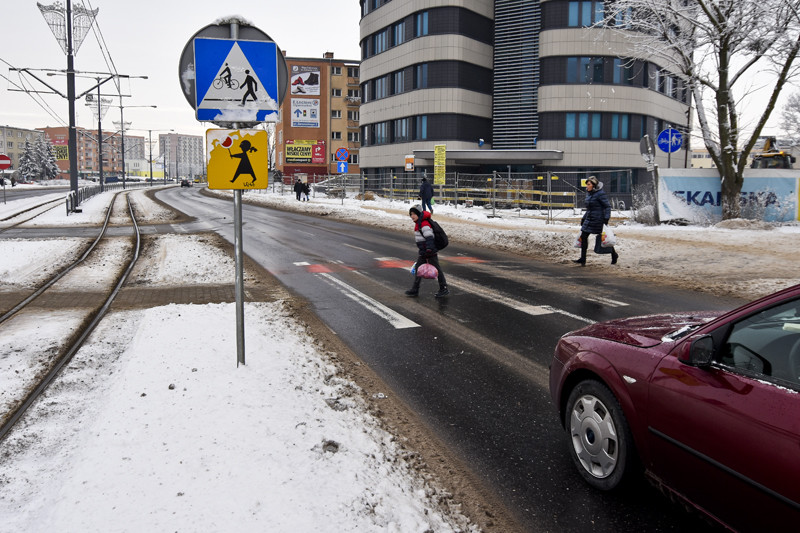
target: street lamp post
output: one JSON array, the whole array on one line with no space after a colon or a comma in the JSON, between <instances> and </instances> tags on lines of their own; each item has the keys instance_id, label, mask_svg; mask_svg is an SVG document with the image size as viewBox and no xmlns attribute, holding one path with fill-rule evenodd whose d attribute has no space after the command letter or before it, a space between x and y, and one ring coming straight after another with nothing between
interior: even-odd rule
<instances>
[{"instance_id":1,"label":"street lamp post","mask_svg":"<svg viewBox=\"0 0 800 533\"><path fill-rule=\"evenodd\" d=\"M121 141L122 177L123 175L123 189L126 189L126 178L125 155L125 123L123 117L123 108L126 107L131 108L135 107L144 108L157 108L156 105L125 106L122 105L122 96L120 93L120 102L119 106L120 110L120 119ZM141 76L142 79L147 79L147 76ZM152 184L152 175L151 177L151 186Z\"/></svg>"}]
</instances>

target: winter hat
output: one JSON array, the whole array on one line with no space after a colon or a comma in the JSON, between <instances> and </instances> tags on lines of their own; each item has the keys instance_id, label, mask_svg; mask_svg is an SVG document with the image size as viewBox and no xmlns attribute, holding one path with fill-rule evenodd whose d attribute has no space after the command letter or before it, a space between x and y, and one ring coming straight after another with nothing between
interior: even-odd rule
<instances>
[{"instance_id":1,"label":"winter hat","mask_svg":"<svg viewBox=\"0 0 800 533\"><path fill-rule=\"evenodd\" d=\"M588 183L592 183L594 188L597 189L599 184L598 180L595 176L591 176L585 181Z\"/></svg>"},{"instance_id":2,"label":"winter hat","mask_svg":"<svg viewBox=\"0 0 800 533\"><path fill-rule=\"evenodd\" d=\"M421 216L422 212L422 207L419 205L414 205L416 206L412 206L409 210L409 214L414 213L416 213L417 216Z\"/></svg>"}]
</instances>

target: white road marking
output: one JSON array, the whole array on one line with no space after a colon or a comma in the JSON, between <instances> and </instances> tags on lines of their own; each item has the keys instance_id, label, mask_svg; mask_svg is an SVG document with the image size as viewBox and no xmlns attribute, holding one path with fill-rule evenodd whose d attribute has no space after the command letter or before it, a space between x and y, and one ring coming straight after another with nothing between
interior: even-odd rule
<instances>
[{"instance_id":1,"label":"white road marking","mask_svg":"<svg viewBox=\"0 0 800 533\"><path fill-rule=\"evenodd\" d=\"M345 243L343 243L343 245L354 249L368 253L375 253L371 250L369 250L352 245Z\"/></svg>"},{"instance_id":2,"label":"white road marking","mask_svg":"<svg viewBox=\"0 0 800 533\"><path fill-rule=\"evenodd\" d=\"M293 264L296 266L310 266L310 263L306 262L294 262Z\"/></svg>"},{"instance_id":3,"label":"white road marking","mask_svg":"<svg viewBox=\"0 0 800 533\"><path fill-rule=\"evenodd\" d=\"M584 299L590 301L607 305L613 307L619 307L628 306L629 304L622 302L616 301L611 299L599 297L590 297L584 296Z\"/></svg>"},{"instance_id":4,"label":"white road marking","mask_svg":"<svg viewBox=\"0 0 800 533\"><path fill-rule=\"evenodd\" d=\"M448 275L448 283L455 279L455 283L450 284L466 291L507 306L535 317L536 316L555 313L564 315L589 324L594 324L593 320L547 305L533 305L517 300L497 291L482 286L464 279Z\"/></svg>"},{"instance_id":5,"label":"white road marking","mask_svg":"<svg viewBox=\"0 0 800 533\"><path fill-rule=\"evenodd\" d=\"M416 327L420 327L420 325L407 318L361 292L330 274L326 273L317 274L331 284L343 289L344 294L378 316L388 321L395 329L402 329Z\"/></svg>"}]
</instances>

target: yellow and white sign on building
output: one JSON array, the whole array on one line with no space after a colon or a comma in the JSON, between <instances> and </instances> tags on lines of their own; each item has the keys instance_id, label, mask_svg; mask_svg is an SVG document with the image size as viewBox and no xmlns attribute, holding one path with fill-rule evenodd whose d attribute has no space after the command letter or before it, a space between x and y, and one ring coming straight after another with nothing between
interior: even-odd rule
<instances>
[{"instance_id":1,"label":"yellow and white sign on building","mask_svg":"<svg viewBox=\"0 0 800 533\"><path fill-rule=\"evenodd\" d=\"M446 165L446 145L434 145L434 185L445 185Z\"/></svg>"},{"instance_id":2,"label":"yellow and white sign on building","mask_svg":"<svg viewBox=\"0 0 800 533\"><path fill-rule=\"evenodd\" d=\"M236 189L266 189L269 184L268 134L263 130L243 130L209 129L206 136L208 188L213 189L231 190Z\"/></svg>"}]
</instances>

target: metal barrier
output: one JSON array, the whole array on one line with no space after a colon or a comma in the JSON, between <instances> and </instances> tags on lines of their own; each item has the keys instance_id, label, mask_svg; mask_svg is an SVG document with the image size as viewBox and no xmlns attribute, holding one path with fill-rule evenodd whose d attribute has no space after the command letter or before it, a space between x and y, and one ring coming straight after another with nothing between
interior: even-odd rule
<instances>
[{"instance_id":1,"label":"metal barrier","mask_svg":"<svg viewBox=\"0 0 800 533\"><path fill-rule=\"evenodd\" d=\"M603 183L613 208L623 210L632 204L631 170L606 171L522 173L498 172L488 174L446 173L444 184L434 184L435 201L461 207L481 207L494 210L516 209L521 215L539 216L551 219L564 213L571 216L583 206L585 195L583 180L594 174ZM413 203L417 202L421 174L404 173L361 176L354 174L315 176L315 182L311 183L313 192L335 198L365 198L365 193L370 192L394 202ZM292 192L294 178L286 175L283 180L275 180L272 185L272 192ZM433 182L433 175L426 175L427 179Z\"/></svg>"},{"instance_id":2,"label":"metal barrier","mask_svg":"<svg viewBox=\"0 0 800 533\"><path fill-rule=\"evenodd\" d=\"M126 181L123 185L123 182L108 183L103 186L99 184L82 187L76 191L72 191L68 193L65 199L66 205L67 216L75 212L79 212L77 208L86 200L100 193L119 190L155 186L161 186L161 183L152 182L148 181Z\"/></svg>"}]
</instances>

